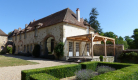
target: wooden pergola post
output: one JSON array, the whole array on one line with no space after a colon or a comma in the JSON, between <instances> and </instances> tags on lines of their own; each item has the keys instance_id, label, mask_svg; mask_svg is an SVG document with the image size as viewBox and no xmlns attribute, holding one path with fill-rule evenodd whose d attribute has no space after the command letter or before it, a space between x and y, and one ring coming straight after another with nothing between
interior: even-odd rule
<instances>
[{"instance_id":1,"label":"wooden pergola post","mask_svg":"<svg viewBox=\"0 0 138 80\"><path fill-rule=\"evenodd\" d=\"M91 34L91 54L93 60L93 34Z\"/></svg>"},{"instance_id":2,"label":"wooden pergola post","mask_svg":"<svg viewBox=\"0 0 138 80\"><path fill-rule=\"evenodd\" d=\"M104 44L105 54L105 58L107 55L106 46L106 42L107 40L108 39L104 38Z\"/></svg>"},{"instance_id":3,"label":"wooden pergola post","mask_svg":"<svg viewBox=\"0 0 138 80\"><path fill-rule=\"evenodd\" d=\"M94 45L93 41L95 37L94 34L91 34L91 52L92 60L94 55L93 50L93 45Z\"/></svg>"},{"instance_id":4,"label":"wooden pergola post","mask_svg":"<svg viewBox=\"0 0 138 80\"><path fill-rule=\"evenodd\" d=\"M114 57L115 55L115 40L113 41L114 47Z\"/></svg>"}]
</instances>

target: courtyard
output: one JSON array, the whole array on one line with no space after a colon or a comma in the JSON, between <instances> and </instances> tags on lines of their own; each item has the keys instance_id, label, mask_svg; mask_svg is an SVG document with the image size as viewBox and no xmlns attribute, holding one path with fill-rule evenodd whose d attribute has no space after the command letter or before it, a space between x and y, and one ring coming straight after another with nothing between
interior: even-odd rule
<instances>
[{"instance_id":1,"label":"courtyard","mask_svg":"<svg viewBox=\"0 0 138 80\"><path fill-rule=\"evenodd\" d=\"M75 63L62 61L49 60L38 58L27 57L21 56L7 55L3 55L2 57L8 58L7 57L11 59L15 59L14 63L18 62L18 65L13 65L15 66L11 65L10 67L7 63L7 68L6 66L4 67L1 66L0 69L0 80L21 80L21 71L24 70L30 69L41 68L54 66L61 65L69 64L73 64ZM22 62L19 63L19 59L20 61L29 62L28 64L23 64L25 65L21 64ZM7 62L10 64L11 64L11 61ZM2 58L1 61L3 61ZM22 65L19 65L20 64Z\"/></svg>"}]
</instances>

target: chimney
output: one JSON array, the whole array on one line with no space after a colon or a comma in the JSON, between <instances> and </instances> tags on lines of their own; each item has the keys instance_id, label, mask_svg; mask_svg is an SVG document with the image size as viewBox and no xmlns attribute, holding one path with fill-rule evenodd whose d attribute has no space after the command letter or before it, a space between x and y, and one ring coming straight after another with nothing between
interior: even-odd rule
<instances>
[{"instance_id":1,"label":"chimney","mask_svg":"<svg viewBox=\"0 0 138 80\"><path fill-rule=\"evenodd\" d=\"M80 12L79 8L77 8L76 13L76 17L79 22L80 22Z\"/></svg>"},{"instance_id":2,"label":"chimney","mask_svg":"<svg viewBox=\"0 0 138 80\"><path fill-rule=\"evenodd\" d=\"M28 25L29 24L25 24L25 29Z\"/></svg>"},{"instance_id":3,"label":"chimney","mask_svg":"<svg viewBox=\"0 0 138 80\"><path fill-rule=\"evenodd\" d=\"M89 32L89 26L87 26L87 34L91 34Z\"/></svg>"},{"instance_id":4,"label":"chimney","mask_svg":"<svg viewBox=\"0 0 138 80\"><path fill-rule=\"evenodd\" d=\"M21 31L21 28L19 26L18 30Z\"/></svg>"},{"instance_id":5,"label":"chimney","mask_svg":"<svg viewBox=\"0 0 138 80\"><path fill-rule=\"evenodd\" d=\"M35 19L32 21L35 22Z\"/></svg>"}]
</instances>

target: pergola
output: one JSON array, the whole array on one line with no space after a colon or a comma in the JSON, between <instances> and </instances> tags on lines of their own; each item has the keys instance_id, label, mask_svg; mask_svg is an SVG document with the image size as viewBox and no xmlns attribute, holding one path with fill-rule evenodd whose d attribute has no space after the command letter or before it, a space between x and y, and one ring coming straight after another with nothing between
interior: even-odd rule
<instances>
[{"instance_id":1,"label":"pergola","mask_svg":"<svg viewBox=\"0 0 138 80\"><path fill-rule=\"evenodd\" d=\"M93 42L99 41L103 41L104 42L104 46L105 52L104 50L105 56L106 57L107 56L106 45L106 41L111 41L114 45L114 57L115 55L115 39L113 38L111 38L99 35L95 34L88 34L84 35L81 35L77 36L67 37L67 40L76 41L90 42L90 47L91 45L90 51L92 59L94 55L93 54L93 47L94 43Z\"/></svg>"}]
</instances>

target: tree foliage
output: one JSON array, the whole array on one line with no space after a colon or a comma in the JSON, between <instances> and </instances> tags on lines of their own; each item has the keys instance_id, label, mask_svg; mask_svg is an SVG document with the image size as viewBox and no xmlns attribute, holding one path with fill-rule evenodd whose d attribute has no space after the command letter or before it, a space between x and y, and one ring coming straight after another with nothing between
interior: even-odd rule
<instances>
[{"instance_id":1,"label":"tree foliage","mask_svg":"<svg viewBox=\"0 0 138 80\"><path fill-rule=\"evenodd\" d=\"M100 24L97 19L97 17L99 14L97 10L95 9L97 8L92 8L92 9L89 15L90 17L88 22L91 26L91 27L95 29L95 32L102 33L102 30Z\"/></svg>"},{"instance_id":2,"label":"tree foliage","mask_svg":"<svg viewBox=\"0 0 138 80\"><path fill-rule=\"evenodd\" d=\"M133 47L133 39L131 37L127 36L124 37L124 38L128 45L128 49L133 49L134 45Z\"/></svg>"},{"instance_id":3,"label":"tree foliage","mask_svg":"<svg viewBox=\"0 0 138 80\"><path fill-rule=\"evenodd\" d=\"M138 49L138 29L135 29L133 32L132 38L134 39L133 44L133 46L136 48L134 49Z\"/></svg>"}]
</instances>

